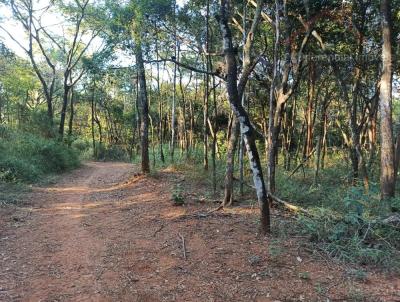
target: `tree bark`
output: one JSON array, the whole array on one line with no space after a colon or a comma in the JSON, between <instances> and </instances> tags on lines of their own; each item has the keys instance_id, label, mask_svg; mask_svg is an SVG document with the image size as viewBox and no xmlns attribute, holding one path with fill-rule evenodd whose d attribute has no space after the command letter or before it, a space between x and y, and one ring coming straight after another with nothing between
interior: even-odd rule
<instances>
[{"instance_id":1,"label":"tree bark","mask_svg":"<svg viewBox=\"0 0 400 302\"><path fill-rule=\"evenodd\" d=\"M260 209L260 233L265 234L270 232L270 218L269 199L265 185L259 155L255 141L255 131L251 123L247 113L241 104L241 93L243 93L243 89L239 90L237 80L237 64L233 44L231 31L229 26L230 6L230 0L220 0L220 12L219 21L222 34L224 55L226 67L226 85L230 104L240 124L241 131L244 136L244 140L250 165L253 175L253 181L255 186ZM244 83L241 81L243 88L247 79L243 79Z\"/></svg>"},{"instance_id":2,"label":"tree bark","mask_svg":"<svg viewBox=\"0 0 400 302\"><path fill-rule=\"evenodd\" d=\"M208 117L209 95L209 74L208 74L210 66L209 61L209 13L210 11L209 0L207 0L206 15L206 29L205 54L204 58L207 72L204 77L205 77L204 103L203 120L203 132L204 130L203 139L203 146L204 152L203 165L205 170L208 170L208 129L207 125L208 121Z\"/></svg>"},{"instance_id":3,"label":"tree bark","mask_svg":"<svg viewBox=\"0 0 400 302\"><path fill-rule=\"evenodd\" d=\"M92 92L91 101L91 130L92 138L93 156L95 160L97 157L96 145L95 138L94 125L95 119L94 114L95 116L94 98L95 94L95 82L93 82Z\"/></svg>"},{"instance_id":4,"label":"tree bark","mask_svg":"<svg viewBox=\"0 0 400 302\"><path fill-rule=\"evenodd\" d=\"M136 41L135 46L135 55L138 72L139 93L140 103L141 127L140 126L141 142L141 167L143 173L150 173L149 154L149 145L148 136L149 118L148 113L149 115L148 102L147 91L145 73L142 50L142 46L140 41Z\"/></svg>"},{"instance_id":5,"label":"tree bark","mask_svg":"<svg viewBox=\"0 0 400 302\"><path fill-rule=\"evenodd\" d=\"M381 198L384 199L394 197L395 193L395 180L394 157L393 131L392 128L392 109L391 105L392 83L392 56L390 12L391 8L390 4L390 0L381 0L381 22L383 43L382 52L382 72L380 90L380 99L379 108L381 120L380 126L381 142L381 174L380 178L381 188Z\"/></svg>"},{"instance_id":6,"label":"tree bark","mask_svg":"<svg viewBox=\"0 0 400 302\"><path fill-rule=\"evenodd\" d=\"M68 145L71 146L72 142L73 125L74 113L74 94L73 87L70 92L70 113L68 127Z\"/></svg>"},{"instance_id":7,"label":"tree bark","mask_svg":"<svg viewBox=\"0 0 400 302\"><path fill-rule=\"evenodd\" d=\"M224 193L224 197L223 201L222 206L226 207L227 206L231 206L233 202L233 184L234 162L234 157L237 145L238 138L239 134L239 124L235 115L233 118L227 153L226 164L225 182Z\"/></svg>"},{"instance_id":8,"label":"tree bark","mask_svg":"<svg viewBox=\"0 0 400 302\"><path fill-rule=\"evenodd\" d=\"M61 113L60 117L59 132L58 130L59 137L62 141L64 134L64 129L65 123L66 113L68 102L68 97L71 86L68 85L67 80L68 79L68 75L64 75L64 81L63 88L64 86L63 93L63 97Z\"/></svg>"}]
</instances>

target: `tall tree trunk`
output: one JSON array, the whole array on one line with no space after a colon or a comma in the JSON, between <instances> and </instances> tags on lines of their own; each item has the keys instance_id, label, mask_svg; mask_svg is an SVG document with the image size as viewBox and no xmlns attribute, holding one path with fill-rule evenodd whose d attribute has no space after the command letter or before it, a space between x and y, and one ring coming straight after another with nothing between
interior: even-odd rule
<instances>
[{"instance_id":1,"label":"tall tree trunk","mask_svg":"<svg viewBox=\"0 0 400 302\"><path fill-rule=\"evenodd\" d=\"M395 193L395 180L394 157L393 132L392 127L392 110L391 105L392 83L392 61L391 28L390 11L391 9L390 0L381 0L381 22L383 42L382 53L382 72L380 90L380 99L379 108L381 120L380 126L381 142L381 174L380 178L381 186L381 198L384 199L394 197Z\"/></svg>"},{"instance_id":2,"label":"tall tree trunk","mask_svg":"<svg viewBox=\"0 0 400 302\"><path fill-rule=\"evenodd\" d=\"M149 142L148 138L149 116L148 102L147 91L145 73L142 51L142 46L140 41L136 41L135 46L135 54L137 67L138 71L139 93L140 102L141 124L140 130L141 138L141 167L143 173L150 173L149 154Z\"/></svg>"},{"instance_id":3,"label":"tall tree trunk","mask_svg":"<svg viewBox=\"0 0 400 302\"><path fill-rule=\"evenodd\" d=\"M94 102L95 90L95 82L93 82L92 94L91 99L91 129L92 137L93 155L94 159L98 158L97 157L97 154L95 138L95 132L94 128L95 116L94 118L95 112Z\"/></svg>"},{"instance_id":4,"label":"tall tree trunk","mask_svg":"<svg viewBox=\"0 0 400 302\"><path fill-rule=\"evenodd\" d=\"M162 119L163 113L163 105L161 93L160 80L160 64L158 60L159 60L158 39L158 31L157 33L155 43L155 47L157 63L156 62L157 70L157 95L159 102L159 129L158 129L160 158L160 159L164 164L165 158L164 159L163 143L163 122L162 124L163 117Z\"/></svg>"},{"instance_id":5,"label":"tall tree trunk","mask_svg":"<svg viewBox=\"0 0 400 302\"><path fill-rule=\"evenodd\" d=\"M209 0L207 0L206 11L206 33L205 58L204 56L207 74L206 72L205 76L205 85L204 98L203 121L203 132L204 130L203 139L203 144L204 152L203 165L205 170L208 170L208 126L207 128L208 122L208 117L209 95L209 74L208 74L210 66L209 65L209 13L210 11Z\"/></svg>"},{"instance_id":6,"label":"tall tree trunk","mask_svg":"<svg viewBox=\"0 0 400 302\"><path fill-rule=\"evenodd\" d=\"M327 108L325 108L324 111L323 129L322 142L322 152L320 166L321 164L321 169L324 169L325 167L325 158L327 150L327 141L328 123L328 119Z\"/></svg>"},{"instance_id":7,"label":"tall tree trunk","mask_svg":"<svg viewBox=\"0 0 400 302\"><path fill-rule=\"evenodd\" d=\"M176 81L177 67L175 63L174 65L173 78L173 94L171 112L171 138L170 147L171 145L170 153L171 161L174 162L175 142L175 138L176 110ZM175 41L175 58L177 53L176 48L176 38Z\"/></svg>"},{"instance_id":8,"label":"tall tree trunk","mask_svg":"<svg viewBox=\"0 0 400 302\"><path fill-rule=\"evenodd\" d=\"M73 88L71 88L70 93L70 112L68 128L68 145L71 146L72 142L73 123L74 115L74 93Z\"/></svg>"},{"instance_id":9,"label":"tall tree trunk","mask_svg":"<svg viewBox=\"0 0 400 302\"><path fill-rule=\"evenodd\" d=\"M241 196L243 196L244 192L244 147L245 149L243 135L244 134L240 133L239 155L239 191ZM246 29L247 7L247 2L243 2L243 22L242 24L243 28L242 41L243 45L245 45L246 41ZM244 68L246 63L245 61L246 51L245 47L243 47L242 58L243 70ZM242 97L241 101L241 105L245 108L246 98L246 91L244 91Z\"/></svg>"},{"instance_id":10,"label":"tall tree trunk","mask_svg":"<svg viewBox=\"0 0 400 302\"><path fill-rule=\"evenodd\" d=\"M3 107L3 99L0 93L0 124L4 123L3 122L3 110L4 112Z\"/></svg>"},{"instance_id":11,"label":"tall tree trunk","mask_svg":"<svg viewBox=\"0 0 400 302\"><path fill-rule=\"evenodd\" d=\"M276 164L275 160L276 140L274 128L274 117L277 106L275 96L275 83L277 75L278 54L279 48L280 31L279 28L280 19L279 14L279 3L280 2L276 1L275 6L276 11L275 14L275 40L273 62L273 76L271 82L269 100L269 113L268 136L268 152L267 175L267 181L268 189L271 193L275 191L275 168Z\"/></svg>"},{"instance_id":12,"label":"tall tree trunk","mask_svg":"<svg viewBox=\"0 0 400 302\"><path fill-rule=\"evenodd\" d=\"M220 25L222 34L224 54L226 67L226 84L230 105L240 123L241 132L243 133L246 148L250 166L253 174L253 180L260 208L260 232L263 234L270 232L270 218L269 199L265 185L259 155L255 141L255 131L247 113L241 104L241 94L243 91L238 91L237 74L237 65L230 27L229 28L230 4L230 0L221 0L220 9Z\"/></svg>"},{"instance_id":13,"label":"tall tree trunk","mask_svg":"<svg viewBox=\"0 0 400 302\"><path fill-rule=\"evenodd\" d=\"M171 110L171 131L170 152L171 162L174 162L175 143L175 139L176 109L176 84L177 70L177 66L178 65L174 64L173 75L173 94ZM174 58L177 59L177 50L178 52L177 45L178 41L177 40L177 34L176 13L176 1L174 1L173 11L174 33L173 32L174 38Z\"/></svg>"},{"instance_id":14,"label":"tall tree trunk","mask_svg":"<svg viewBox=\"0 0 400 302\"><path fill-rule=\"evenodd\" d=\"M67 80L69 76L70 75L65 75L63 76L67 79L64 79L63 90L63 96L61 113L60 117L59 132L58 130L59 137L62 141L64 134L65 121L66 115L66 111L67 109L69 92L71 88L72 87L68 85Z\"/></svg>"},{"instance_id":15,"label":"tall tree trunk","mask_svg":"<svg viewBox=\"0 0 400 302\"><path fill-rule=\"evenodd\" d=\"M214 129L212 145L212 161L213 169L212 173L213 187L213 192L215 195L217 187L216 170L216 158L217 138L217 130L218 132L217 125L217 110L216 93L215 76L213 76L212 78L213 88L214 86L213 92L213 96L214 116L214 125L213 127Z\"/></svg>"},{"instance_id":16,"label":"tall tree trunk","mask_svg":"<svg viewBox=\"0 0 400 302\"><path fill-rule=\"evenodd\" d=\"M231 206L233 202L233 185L234 163L234 157L238 139L239 133L240 127L239 129L239 124L237 119L234 115L233 118L230 135L226 159L225 187L224 188L224 197L222 205L224 206Z\"/></svg>"},{"instance_id":17,"label":"tall tree trunk","mask_svg":"<svg viewBox=\"0 0 400 302\"><path fill-rule=\"evenodd\" d=\"M309 68L308 91L308 101L306 118L307 126L307 134L305 142L303 157L304 159L308 157L308 155L312 152L313 146L313 131L314 121L313 117L314 107L315 83L315 67L311 64Z\"/></svg>"}]
</instances>

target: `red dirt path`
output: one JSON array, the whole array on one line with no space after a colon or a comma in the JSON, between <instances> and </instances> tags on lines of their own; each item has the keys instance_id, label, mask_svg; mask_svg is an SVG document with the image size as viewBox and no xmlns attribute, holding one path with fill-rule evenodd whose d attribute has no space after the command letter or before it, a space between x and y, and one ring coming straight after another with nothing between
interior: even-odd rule
<instances>
[{"instance_id":1,"label":"red dirt path","mask_svg":"<svg viewBox=\"0 0 400 302\"><path fill-rule=\"evenodd\" d=\"M154 178L134 174L134 166L123 163L97 163L92 162L62 177L56 185L42 188L36 188L25 198L26 207L0 209L0 301L225 301L400 301L400 278L369 271L367 277L357 280L349 274L349 268L327 260L318 259L298 248L298 239L294 238L283 240L259 238L256 234L256 209L237 207L224 212L208 213L209 207L189 200L189 205L182 207L172 206L170 199L172 182L179 177L174 172L162 171ZM183 257L181 234L185 239L187 259Z\"/></svg>"}]
</instances>

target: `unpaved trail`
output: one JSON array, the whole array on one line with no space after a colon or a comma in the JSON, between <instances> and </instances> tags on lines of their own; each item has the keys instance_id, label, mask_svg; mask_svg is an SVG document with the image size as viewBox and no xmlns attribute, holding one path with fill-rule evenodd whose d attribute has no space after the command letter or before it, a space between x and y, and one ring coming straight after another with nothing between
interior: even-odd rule
<instances>
[{"instance_id":1,"label":"unpaved trail","mask_svg":"<svg viewBox=\"0 0 400 302\"><path fill-rule=\"evenodd\" d=\"M271 240L256 237L256 209L238 208L225 212L208 213L209 206L193 202L187 197L189 205L182 207L175 207L170 203L171 181L185 181L183 177L171 171L163 171L154 178L134 174L135 169L132 165L123 163L98 163L92 162L64 176L55 186L36 188L27 196L30 207L20 208L13 211L0 210L0 301L223 301L324 301L328 298L356 301L400 301L400 280L395 276L390 277L372 272L363 281L350 278L346 267L323 260L317 260L299 251L296 241L288 239L278 246ZM184 259L180 234L185 239L187 259Z\"/></svg>"}]
</instances>

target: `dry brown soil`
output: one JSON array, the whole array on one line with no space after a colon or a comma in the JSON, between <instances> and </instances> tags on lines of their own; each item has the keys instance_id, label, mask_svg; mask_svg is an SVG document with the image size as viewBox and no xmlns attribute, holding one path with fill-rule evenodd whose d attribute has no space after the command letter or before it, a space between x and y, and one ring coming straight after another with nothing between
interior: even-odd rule
<instances>
[{"instance_id":1,"label":"dry brown soil","mask_svg":"<svg viewBox=\"0 0 400 302\"><path fill-rule=\"evenodd\" d=\"M171 187L183 176L176 172L165 170L152 177L135 174L136 168L130 164L89 162L78 169L61 177L57 184L45 187L35 187L29 195L24 195L24 207L3 207L0 211L0 301L217 301L400 301L400 280L396 276L370 271L362 278L356 278L349 267L300 249L298 243L303 238L278 239L257 237L257 209L241 206L222 212L208 212L214 205L200 203L188 193L186 197L188 204L182 207L173 206L171 202ZM279 220L279 214L275 209L274 218ZM185 242L185 249L182 248L182 238Z\"/></svg>"}]
</instances>

